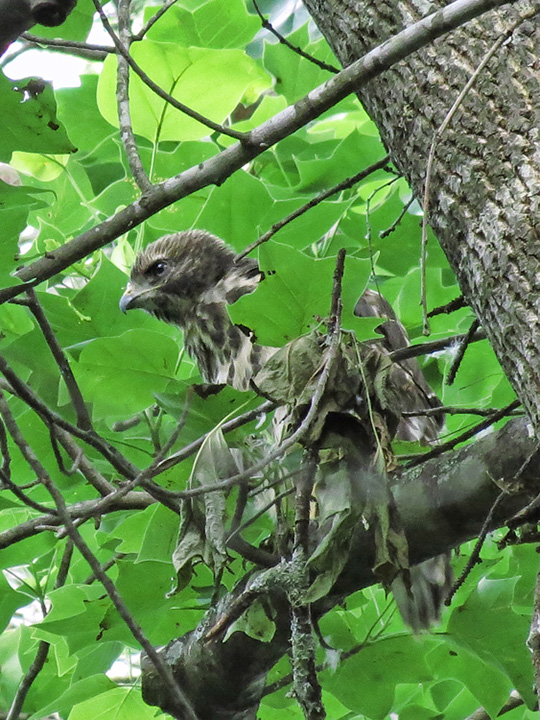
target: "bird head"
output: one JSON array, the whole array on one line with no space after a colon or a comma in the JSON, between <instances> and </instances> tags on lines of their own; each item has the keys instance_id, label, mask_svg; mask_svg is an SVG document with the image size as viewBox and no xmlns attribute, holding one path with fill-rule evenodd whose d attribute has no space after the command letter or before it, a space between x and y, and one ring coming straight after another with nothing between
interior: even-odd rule
<instances>
[{"instance_id":1,"label":"bird head","mask_svg":"<svg viewBox=\"0 0 540 720\"><path fill-rule=\"evenodd\" d=\"M248 258L237 259L237 254L219 238L201 230L191 230L164 236L147 246L136 258L126 290L120 301L120 308L123 312L135 308L140 308L167 322L182 326L189 322L200 306L231 304L241 296L254 290L262 276L255 261Z\"/></svg>"}]
</instances>

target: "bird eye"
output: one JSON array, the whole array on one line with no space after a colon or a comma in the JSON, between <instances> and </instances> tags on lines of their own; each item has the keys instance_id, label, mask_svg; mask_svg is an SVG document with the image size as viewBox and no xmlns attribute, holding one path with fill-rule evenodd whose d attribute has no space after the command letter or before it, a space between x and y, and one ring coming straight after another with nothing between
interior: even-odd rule
<instances>
[{"instance_id":1,"label":"bird eye","mask_svg":"<svg viewBox=\"0 0 540 720\"><path fill-rule=\"evenodd\" d=\"M157 261L148 268L146 274L152 277L158 278L163 277L166 273L168 269L168 264L165 260Z\"/></svg>"}]
</instances>

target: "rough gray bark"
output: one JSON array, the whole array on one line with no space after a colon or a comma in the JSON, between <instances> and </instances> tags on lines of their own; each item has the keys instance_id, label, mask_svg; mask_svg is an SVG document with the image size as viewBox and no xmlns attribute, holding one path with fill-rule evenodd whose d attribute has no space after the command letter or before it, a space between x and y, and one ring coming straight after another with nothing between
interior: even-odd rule
<instances>
[{"instance_id":1,"label":"rough gray bark","mask_svg":"<svg viewBox=\"0 0 540 720\"><path fill-rule=\"evenodd\" d=\"M404 473L395 491L396 501L409 543L411 562L416 563L450 549L478 535L490 508L504 486L512 490L498 506L493 518L492 528L499 526L528 502L529 495L522 488L533 489L538 480L534 462L526 467L523 475L516 480L525 459L537 448L527 420L512 420L499 432L488 435L475 443ZM271 642L260 642L239 632L233 633L227 640L223 639L224 630L217 633L213 631L230 613L250 576L243 579L234 592L222 599L195 631L173 641L162 651L178 682L191 701L200 720L254 720L264 690L266 674L288 649L290 619L282 584L277 578L269 594L275 613L276 634ZM373 536L359 523L349 560L330 594L313 605L313 615L323 615L349 594L378 581L373 574L375 547ZM177 717L167 688L150 663L143 664L143 697L148 704L155 705ZM506 448L503 455L499 450L500 446Z\"/></svg>"},{"instance_id":2,"label":"rough gray bark","mask_svg":"<svg viewBox=\"0 0 540 720\"><path fill-rule=\"evenodd\" d=\"M438 144L432 174L428 218L455 272L467 300L479 318L512 385L531 416L536 432L540 433L540 221L538 215L540 184L539 120L540 116L540 27L538 16L523 22L489 62ZM362 101L376 123L395 163L408 179L418 199L422 200L428 152L434 135L458 95L493 43L526 13L540 8L539 2L518 2L514 6L492 11L417 52L371 82L359 93ZM443 0L304 0L307 7L342 63L346 65L413 22L446 4Z\"/></svg>"}]
</instances>

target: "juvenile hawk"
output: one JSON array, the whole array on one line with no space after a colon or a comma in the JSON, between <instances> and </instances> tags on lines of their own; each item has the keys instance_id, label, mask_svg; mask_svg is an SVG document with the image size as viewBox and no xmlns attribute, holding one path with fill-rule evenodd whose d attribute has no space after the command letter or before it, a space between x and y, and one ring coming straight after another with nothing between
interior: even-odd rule
<instances>
[{"instance_id":1,"label":"juvenile hawk","mask_svg":"<svg viewBox=\"0 0 540 720\"><path fill-rule=\"evenodd\" d=\"M249 328L232 324L226 306L256 289L263 276L254 260L246 257L238 259L237 254L220 239L203 230L191 230L165 236L150 244L137 256L126 291L119 302L122 311L140 308L165 321L183 329L185 349L196 361L204 381L209 383L228 384L240 390L249 390L251 381L276 349L257 345ZM398 600L404 618L415 628L425 627L438 616L439 606L447 591L450 578L447 558L441 556L412 569L412 593L407 589ZM439 406L439 402L429 387L416 360L408 359L392 366L393 385L397 386L399 407L392 410L399 419L402 411L411 412ZM381 340L372 341L384 355L409 345L408 335L385 299L376 292L367 289L355 307L355 315L381 317ZM395 432L397 438L428 443L437 439L443 418L438 414L425 417L400 417Z\"/></svg>"}]
</instances>

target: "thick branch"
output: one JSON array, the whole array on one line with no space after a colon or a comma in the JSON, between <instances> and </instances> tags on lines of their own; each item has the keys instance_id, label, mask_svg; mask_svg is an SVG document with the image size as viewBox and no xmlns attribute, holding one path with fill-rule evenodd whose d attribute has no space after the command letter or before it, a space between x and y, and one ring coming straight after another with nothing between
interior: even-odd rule
<instances>
[{"instance_id":1,"label":"thick branch","mask_svg":"<svg viewBox=\"0 0 540 720\"><path fill-rule=\"evenodd\" d=\"M220 185L237 170L270 147L293 133L405 57L474 17L506 3L506 0L456 0L452 4L421 20L382 44L311 92L307 96L250 132L248 142L234 144L209 160L191 168L178 175L155 186L145 197L138 200L108 219L21 270L16 275L23 283L0 290L0 303L12 298L25 290L28 285L35 285L64 270L90 253L100 248L162 209L202 188L212 184Z\"/></svg>"},{"instance_id":2,"label":"thick branch","mask_svg":"<svg viewBox=\"0 0 540 720\"><path fill-rule=\"evenodd\" d=\"M476 536L500 491L493 478L506 487L512 487L512 482L535 447L535 440L529 436L529 423L522 418L508 422L503 429L451 454L404 473L394 492L409 543L412 563L416 563L450 549ZM220 636L201 641L208 628L219 625L219 617L227 617L250 580L246 579L210 613L196 630L177 640L172 641L163 652L178 681L188 694L200 720L251 720L255 718L264 687L266 674L279 658L288 651L289 633L289 611L277 568L275 587L269 586L268 594L275 611L276 633L271 643L258 642L237 631L222 643ZM375 550L373 536L359 524L349 561L330 594L314 605L314 612L320 615L329 610L345 596L376 581L372 571ZM528 500L523 488L528 486L532 489L538 480L533 469L520 476L516 494L508 494L494 515L492 527L499 526ZM145 700L166 710L169 702L167 690L153 672L144 669L143 692ZM497 450L505 446L504 456Z\"/></svg>"}]
</instances>

